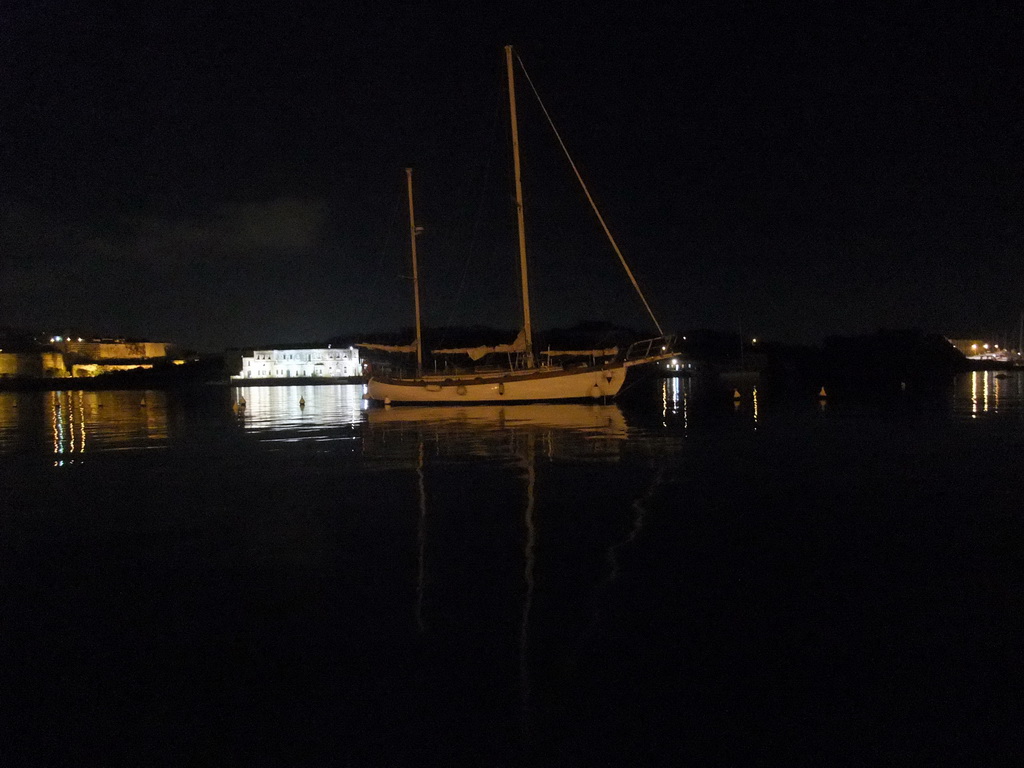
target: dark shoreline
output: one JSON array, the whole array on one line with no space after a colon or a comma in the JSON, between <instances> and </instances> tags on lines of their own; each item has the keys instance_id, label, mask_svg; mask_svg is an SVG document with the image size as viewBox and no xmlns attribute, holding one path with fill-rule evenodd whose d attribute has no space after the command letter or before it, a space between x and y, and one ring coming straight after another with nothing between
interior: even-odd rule
<instances>
[{"instance_id":1,"label":"dark shoreline","mask_svg":"<svg viewBox=\"0 0 1024 768\"><path fill-rule=\"evenodd\" d=\"M141 378L136 376L64 378L47 378L33 379L29 378L5 379L0 380L0 392L59 391L159 390L171 390L197 388L256 387L310 385L318 386L344 384L359 384L363 381L361 377L297 377L282 379L222 379L204 380L188 378L168 377Z\"/></svg>"}]
</instances>

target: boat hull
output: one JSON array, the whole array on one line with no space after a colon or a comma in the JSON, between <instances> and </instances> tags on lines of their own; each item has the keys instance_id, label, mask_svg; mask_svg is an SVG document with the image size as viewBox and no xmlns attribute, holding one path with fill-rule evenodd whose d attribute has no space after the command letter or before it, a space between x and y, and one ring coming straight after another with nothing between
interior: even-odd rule
<instances>
[{"instance_id":1,"label":"boat hull","mask_svg":"<svg viewBox=\"0 0 1024 768\"><path fill-rule=\"evenodd\" d=\"M367 398L384 403L474 403L533 402L598 399L613 397L619 392L625 380L626 368L622 365L571 371L562 370L451 377L430 376L419 379L371 378L367 384Z\"/></svg>"}]
</instances>

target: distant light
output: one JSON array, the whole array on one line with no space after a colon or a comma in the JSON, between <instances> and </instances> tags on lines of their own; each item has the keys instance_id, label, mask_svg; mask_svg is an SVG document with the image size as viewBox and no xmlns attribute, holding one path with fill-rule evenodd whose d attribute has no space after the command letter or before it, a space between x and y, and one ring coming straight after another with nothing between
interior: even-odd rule
<instances>
[{"instance_id":1,"label":"distant light","mask_svg":"<svg viewBox=\"0 0 1024 768\"><path fill-rule=\"evenodd\" d=\"M678 366L678 359L673 359L671 362L672 365L674 365Z\"/></svg>"},{"instance_id":2,"label":"distant light","mask_svg":"<svg viewBox=\"0 0 1024 768\"><path fill-rule=\"evenodd\" d=\"M59 342L63 341L63 337L61 336L56 336L55 339L58 343Z\"/></svg>"},{"instance_id":3,"label":"distant light","mask_svg":"<svg viewBox=\"0 0 1024 768\"><path fill-rule=\"evenodd\" d=\"M978 345L975 343L976 344L972 344L971 347L972 350L976 350Z\"/></svg>"},{"instance_id":4,"label":"distant light","mask_svg":"<svg viewBox=\"0 0 1024 768\"><path fill-rule=\"evenodd\" d=\"M688 339L686 338L688 337L684 336L682 338L684 341Z\"/></svg>"},{"instance_id":5,"label":"distant light","mask_svg":"<svg viewBox=\"0 0 1024 768\"><path fill-rule=\"evenodd\" d=\"M757 338L753 338L752 341L753 344L756 344L757 342Z\"/></svg>"},{"instance_id":6,"label":"distant light","mask_svg":"<svg viewBox=\"0 0 1024 768\"><path fill-rule=\"evenodd\" d=\"M983 345L984 349L986 349L986 350L990 348L990 345L986 343L986 344Z\"/></svg>"},{"instance_id":7,"label":"distant light","mask_svg":"<svg viewBox=\"0 0 1024 768\"><path fill-rule=\"evenodd\" d=\"M78 337L78 342L83 342L83 338L82 337Z\"/></svg>"}]
</instances>

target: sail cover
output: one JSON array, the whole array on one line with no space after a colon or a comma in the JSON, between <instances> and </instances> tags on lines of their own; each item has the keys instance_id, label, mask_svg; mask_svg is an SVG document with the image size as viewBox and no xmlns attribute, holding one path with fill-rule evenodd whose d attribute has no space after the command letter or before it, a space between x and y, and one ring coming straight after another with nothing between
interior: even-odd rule
<instances>
[{"instance_id":1,"label":"sail cover","mask_svg":"<svg viewBox=\"0 0 1024 768\"><path fill-rule=\"evenodd\" d=\"M521 331L515 340L510 344L491 346L481 346L469 348L456 348L436 349L431 351L435 354L467 354L471 360L476 361L482 359L485 355L493 353L514 353L525 352L526 348L525 335L525 331Z\"/></svg>"},{"instance_id":2,"label":"sail cover","mask_svg":"<svg viewBox=\"0 0 1024 768\"><path fill-rule=\"evenodd\" d=\"M357 347L388 352L405 353L415 353L417 348L415 342L407 345L392 345L369 343L356 343Z\"/></svg>"}]
</instances>

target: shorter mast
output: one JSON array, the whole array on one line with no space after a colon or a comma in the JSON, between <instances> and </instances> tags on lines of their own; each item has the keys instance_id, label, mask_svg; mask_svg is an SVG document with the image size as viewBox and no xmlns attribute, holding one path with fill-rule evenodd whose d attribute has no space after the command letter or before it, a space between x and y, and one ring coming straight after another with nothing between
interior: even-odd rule
<instances>
[{"instance_id":1,"label":"shorter mast","mask_svg":"<svg viewBox=\"0 0 1024 768\"><path fill-rule=\"evenodd\" d=\"M413 201L412 168L406 168L409 215L410 237L415 318L416 375L418 379L422 375L423 354L422 347L421 319L416 240L422 229L416 226Z\"/></svg>"},{"instance_id":2,"label":"shorter mast","mask_svg":"<svg viewBox=\"0 0 1024 768\"><path fill-rule=\"evenodd\" d=\"M1018 361L1020 361L1022 355L1024 355L1024 311L1022 311L1020 318L1018 346L1017 350L1018 352Z\"/></svg>"},{"instance_id":3,"label":"shorter mast","mask_svg":"<svg viewBox=\"0 0 1024 768\"><path fill-rule=\"evenodd\" d=\"M525 360L528 368L534 368L534 362L526 254L524 212L522 192L514 77L512 45L505 45L508 84L516 202L523 311L523 332L525 340Z\"/></svg>"}]
</instances>

